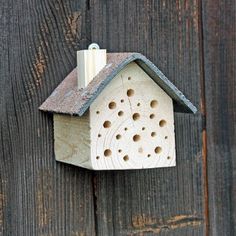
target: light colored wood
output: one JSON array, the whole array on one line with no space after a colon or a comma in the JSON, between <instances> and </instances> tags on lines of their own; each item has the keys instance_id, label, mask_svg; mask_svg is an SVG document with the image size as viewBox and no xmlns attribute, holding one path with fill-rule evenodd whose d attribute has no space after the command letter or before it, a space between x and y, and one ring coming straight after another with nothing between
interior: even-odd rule
<instances>
[{"instance_id":1,"label":"light colored wood","mask_svg":"<svg viewBox=\"0 0 236 236\"><path fill-rule=\"evenodd\" d=\"M89 111L82 117L54 114L54 124L55 154L57 160L63 162L79 166L90 169L100 170L117 169L135 169L165 167L176 166L174 123L173 103L171 98L140 68L137 64L133 62L126 67L112 80L91 105Z\"/></svg>"},{"instance_id":2,"label":"light colored wood","mask_svg":"<svg viewBox=\"0 0 236 236\"><path fill-rule=\"evenodd\" d=\"M94 169L138 169L145 168L168 167L177 165L176 164L174 124L173 105L172 99L135 63L133 62L121 71L107 86L90 106L91 144L91 162Z\"/></svg>"},{"instance_id":3,"label":"light colored wood","mask_svg":"<svg viewBox=\"0 0 236 236\"><path fill-rule=\"evenodd\" d=\"M66 115L56 114L53 115L54 121L54 147L56 160L78 166L91 169L90 154L90 138L89 117L88 113L82 117L78 117Z\"/></svg>"},{"instance_id":4,"label":"light colored wood","mask_svg":"<svg viewBox=\"0 0 236 236\"><path fill-rule=\"evenodd\" d=\"M89 50L85 50L77 51L77 70L78 84L78 88L83 88L87 86L89 82L93 79L106 64L107 62L106 49L91 49Z\"/></svg>"}]
</instances>

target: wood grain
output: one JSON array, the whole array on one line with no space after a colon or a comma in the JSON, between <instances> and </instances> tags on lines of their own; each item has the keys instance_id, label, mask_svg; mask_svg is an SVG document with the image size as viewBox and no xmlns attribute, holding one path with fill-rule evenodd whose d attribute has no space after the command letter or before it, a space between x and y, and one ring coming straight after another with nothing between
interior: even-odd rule
<instances>
[{"instance_id":1,"label":"wood grain","mask_svg":"<svg viewBox=\"0 0 236 236\"><path fill-rule=\"evenodd\" d=\"M87 45L90 32L86 12L87 6L86 1L71 0L65 1L37 1L18 0L14 1L1 1L0 15L1 19L0 30L1 63L0 78L0 115L0 173L1 177L0 188L0 235L38 235L42 236L51 235L95 235L92 174L86 170L62 164L56 162L53 153L53 135L52 116L39 111L38 107L76 64L76 50Z\"/></svg>"},{"instance_id":2,"label":"wood grain","mask_svg":"<svg viewBox=\"0 0 236 236\"><path fill-rule=\"evenodd\" d=\"M175 114L176 132L177 168L169 168L149 170L97 173L94 178L95 186L97 220L96 225L98 235L204 235L203 177L202 170L202 142L201 138L202 122L201 114L194 115ZM200 102L200 67L199 18L199 1L104 1L92 0L90 4L91 10L92 41L97 42L101 47L113 52L120 51L132 51L141 52L157 65L176 86L186 94L189 99L199 106Z\"/></svg>"},{"instance_id":3,"label":"wood grain","mask_svg":"<svg viewBox=\"0 0 236 236\"><path fill-rule=\"evenodd\" d=\"M203 27L205 74L206 101L207 127L206 125L207 137L208 183L209 187L209 211L210 235L236 235L236 229L236 160L235 156L236 146L236 84L235 80L236 74L236 56L235 52L236 46L236 30L235 26L236 18L236 5L235 1L218 1L208 0L203 2Z\"/></svg>"}]
</instances>

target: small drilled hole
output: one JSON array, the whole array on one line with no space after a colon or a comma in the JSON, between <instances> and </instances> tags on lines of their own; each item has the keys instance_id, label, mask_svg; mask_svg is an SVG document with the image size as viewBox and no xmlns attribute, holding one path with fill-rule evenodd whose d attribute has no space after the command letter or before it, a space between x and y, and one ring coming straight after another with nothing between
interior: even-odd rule
<instances>
[{"instance_id":1,"label":"small drilled hole","mask_svg":"<svg viewBox=\"0 0 236 236\"><path fill-rule=\"evenodd\" d=\"M165 120L161 120L159 123L160 128L161 127L164 127L165 126L167 122Z\"/></svg>"},{"instance_id":2,"label":"small drilled hole","mask_svg":"<svg viewBox=\"0 0 236 236\"><path fill-rule=\"evenodd\" d=\"M151 135L153 137L157 136L156 135L156 132L152 132Z\"/></svg>"},{"instance_id":3,"label":"small drilled hole","mask_svg":"<svg viewBox=\"0 0 236 236\"><path fill-rule=\"evenodd\" d=\"M149 117L151 118L149 119L154 119L155 115L153 114L152 113Z\"/></svg>"},{"instance_id":4,"label":"small drilled hole","mask_svg":"<svg viewBox=\"0 0 236 236\"><path fill-rule=\"evenodd\" d=\"M120 149L117 151L120 153L123 151Z\"/></svg>"},{"instance_id":5,"label":"small drilled hole","mask_svg":"<svg viewBox=\"0 0 236 236\"><path fill-rule=\"evenodd\" d=\"M153 108L157 107L158 103L156 100L152 100L150 103L150 106Z\"/></svg>"},{"instance_id":6,"label":"small drilled hole","mask_svg":"<svg viewBox=\"0 0 236 236\"><path fill-rule=\"evenodd\" d=\"M126 127L123 129L126 131L129 129Z\"/></svg>"},{"instance_id":7,"label":"small drilled hole","mask_svg":"<svg viewBox=\"0 0 236 236\"><path fill-rule=\"evenodd\" d=\"M154 151L156 151L154 152L158 154L161 153L162 149L162 148L158 146L159 147L156 147Z\"/></svg>"},{"instance_id":8,"label":"small drilled hole","mask_svg":"<svg viewBox=\"0 0 236 236\"><path fill-rule=\"evenodd\" d=\"M110 156L111 156L112 152L110 149L106 149L104 152L104 156L107 156L105 157Z\"/></svg>"},{"instance_id":9,"label":"small drilled hole","mask_svg":"<svg viewBox=\"0 0 236 236\"><path fill-rule=\"evenodd\" d=\"M110 102L108 105L109 109L115 109L116 107L116 103L114 102Z\"/></svg>"},{"instance_id":10,"label":"small drilled hole","mask_svg":"<svg viewBox=\"0 0 236 236\"><path fill-rule=\"evenodd\" d=\"M128 161L129 160L129 156L127 155L126 154L123 158L124 161Z\"/></svg>"},{"instance_id":11,"label":"small drilled hole","mask_svg":"<svg viewBox=\"0 0 236 236\"><path fill-rule=\"evenodd\" d=\"M145 127L142 127L142 130L145 130Z\"/></svg>"},{"instance_id":12,"label":"small drilled hole","mask_svg":"<svg viewBox=\"0 0 236 236\"><path fill-rule=\"evenodd\" d=\"M141 146L138 150L139 153L143 153L143 148Z\"/></svg>"},{"instance_id":13,"label":"small drilled hole","mask_svg":"<svg viewBox=\"0 0 236 236\"><path fill-rule=\"evenodd\" d=\"M103 125L105 129L106 128L109 128L111 126L111 122L109 121L105 121Z\"/></svg>"},{"instance_id":14,"label":"small drilled hole","mask_svg":"<svg viewBox=\"0 0 236 236\"><path fill-rule=\"evenodd\" d=\"M138 103L137 102L137 106L140 106L142 104Z\"/></svg>"},{"instance_id":15,"label":"small drilled hole","mask_svg":"<svg viewBox=\"0 0 236 236\"><path fill-rule=\"evenodd\" d=\"M147 157L151 157L151 154L148 154Z\"/></svg>"},{"instance_id":16,"label":"small drilled hole","mask_svg":"<svg viewBox=\"0 0 236 236\"><path fill-rule=\"evenodd\" d=\"M172 158L170 157L169 155L167 158L168 160Z\"/></svg>"},{"instance_id":17,"label":"small drilled hole","mask_svg":"<svg viewBox=\"0 0 236 236\"><path fill-rule=\"evenodd\" d=\"M131 77L128 77L128 80L131 80Z\"/></svg>"},{"instance_id":18,"label":"small drilled hole","mask_svg":"<svg viewBox=\"0 0 236 236\"><path fill-rule=\"evenodd\" d=\"M132 89L128 89L127 92L127 96L130 97L134 95L134 90Z\"/></svg>"},{"instance_id":19,"label":"small drilled hole","mask_svg":"<svg viewBox=\"0 0 236 236\"><path fill-rule=\"evenodd\" d=\"M101 137L101 134L98 134L98 137Z\"/></svg>"},{"instance_id":20,"label":"small drilled hole","mask_svg":"<svg viewBox=\"0 0 236 236\"><path fill-rule=\"evenodd\" d=\"M140 118L140 114L138 113L134 113L132 117L134 121L138 120Z\"/></svg>"},{"instance_id":21,"label":"small drilled hole","mask_svg":"<svg viewBox=\"0 0 236 236\"><path fill-rule=\"evenodd\" d=\"M117 140L121 139L121 135L119 134L117 134L116 137Z\"/></svg>"},{"instance_id":22,"label":"small drilled hole","mask_svg":"<svg viewBox=\"0 0 236 236\"><path fill-rule=\"evenodd\" d=\"M133 137L133 141L136 142L140 140L141 139L140 135L134 135Z\"/></svg>"},{"instance_id":23,"label":"small drilled hole","mask_svg":"<svg viewBox=\"0 0 236 236\"><path fill-rule=\"evenodd\" d=\"M125 113L123 111L119 111L118 114L118 116L121 116Z\"/></svg>"},{"instance_id":24,"label":"small drilled hole","mask_svg":"<svg viewBox=\"0 0 236 236\"><path fill-rule=\"evenodd\" d=\"M96 110L96 114L99 114L101 112L97 111Z\"/></svg>"},{"instance_id":25,"label":"small drilled hole","mask_svg":"<svg viewBox=\"0 0 236 236\"><path fill-rule=\"evenodd\" d=\"M165 136L165 139L168 139L168 136Z\"/></svg>"},{"instance_id":26,"label":"small drilled hole","mask_svg":"<svg viewBox=\"0 0 236 236\"><path fill-rule=\"evenodd\" d=\"M121 99L120 102L123 103L124 101L124 99Z\"/></svg>"},{"instance_id":27,"label":"small drilled hole","mask_svg":"<svg viewBox=\"0 0 236 236\"><path fill-rule=\"evenodd\" d=\"M98 156L96 156L97 161L100 157Z\"/></svg>"}]
</instances>

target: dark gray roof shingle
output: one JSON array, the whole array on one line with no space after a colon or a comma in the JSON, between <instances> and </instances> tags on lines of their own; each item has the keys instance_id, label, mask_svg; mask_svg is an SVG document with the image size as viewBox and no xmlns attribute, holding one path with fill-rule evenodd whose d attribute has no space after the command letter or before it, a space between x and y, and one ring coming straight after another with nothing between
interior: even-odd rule
<instances>
[{"instance_id":1,"label":"dark gray roof shingle","mask_svg":"<svg viewBox=\"0 0 236 236\"><path fill-rule=\"evenodd\" d=\"M100 93L113 78L128 64L133 61L137 63L159 86L173 99L174 103L174 110L177 112L196 113L197 109L167 78L154 64L141 54L137 53L107 53L107 64L94 78L87 86L86 88L82 89L77 89L77 75L76 68L71 72L53 92L40 107L39 109L44 111L82 116Z\"/></svg>"}]
</instances>

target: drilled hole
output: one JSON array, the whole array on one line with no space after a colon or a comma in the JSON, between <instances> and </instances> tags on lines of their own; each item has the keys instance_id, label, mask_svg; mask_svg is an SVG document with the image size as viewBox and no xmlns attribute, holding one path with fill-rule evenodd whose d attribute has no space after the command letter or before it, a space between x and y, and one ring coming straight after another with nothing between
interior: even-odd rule
<instances>
[{"instance_id":1,"label":"drilled hole","mask_svg":"<svg viewBox=\"0 0 236 236\"><path fill-rule=\"evenodd\" d=\"M123 103L124 101L124 99L121 99L120 102Z\"/></svg>"},{"instance_id":2,"label":"drilled hole","mask_svg":"<svg viewBox=\"0 0 236 236\"><path fill-rule=\"evenodd\" d=\"M104 156L109 157L107 156L111 156L112 152L110 149L106 149L104 152Z\"/></svg>"},{"instance_id":3,"label":"drilled hole","mask_svg":"<svg viewBox=\"0 0 236 236\"><path fill-rule=\"evenodd\" d=\"M142 104L138 103L137 102L137 106L140 106Z\"/></svg>"},{"instance_id":4,"label":"drilled hole","mask_svg":"<svg viewBox=\"0 0 236 236\"><path fill-rule=\"evenodd\" d=\"M151 154L148 154L147 157L151 157Z\"/></svg>"},{"instance_id":5,"label":"drilled hole","mask_svg":"<svg viewBox=\"0 0 236 236\"><path fill-rule=\"evenodd\" d=\"M156 135L156 132L152 132L151 135L153 137L157 136Z\"/></svg>"},{"instance_id":6,"label":"drilled hole","mask_svg":"<svg viewBox=\"0 0 236 236\"><path fill-rule=\"evenodd\" d=\"M120 153L123 151L120 149L117 151Z\"/></svg>"},{"instance_id":7,"label":"drilled hole","mask_svg":"<svg viewBox=\"0 0 236 236\"><path fill-rule=\"evenodd\" d=\"M129 129L126 127L123 129L126 131Z\"/></svg>"},{"instance_id":8,"label":"drilled hole","mask_svg":"<svg viewBox=\"0 0 236 236\"><path fill-rule=\"evenodd\" d=\"M149 117L151 118L149 119L154 119L155 115L153 114L152 113Z\"/></svg>"},{"instance_id":9,"label":"drilled hole","mask_svg":"<svg viewBox=\"0 0 236 236\"><path fill-rule=\"evenodd\" d=\"M150 106L153 108L157 107L158 103L156 100L152 100L150 103Z\"/></svg>"},{"instance_id":10,"label":"drilled hole","mask_svg":"<svg viewBox=\"0 0 236 236\"><path fill-rule=\"evenodd\" d=\"M168 160L172 158L170 157L169 155L167 158Z\"/></svg>"},{"instance_id":11,"label":"drilled hole","mask_svg":"<svg viewBox=\"0 0 236 236\"><path fill-rule=\"evenodd\" d=\"M103 128L107 128L111 127L111 122L109 121L105 121L103 125L105 127Z\"/></svg>"},{"instance_id":12,"label":"drilled hole","mask_svg":"<svg viewBox=\"0 0 236 236\"><path fill-rule=\"evenodd\" d=\"M128 80L131 80L131 77L128 77Z\"/></svg>"},{"instance_id":13,"label":"drilled hole","mask_svg":"<svg viewBox=\"0 0 236 236\"><path fill-rule=\"evenodd\" d=\"M165 120L161 120L159 123L160 128L161 127L164 127L165 126L167 122Z\"/></svg>"},{"instance_id":14,"label":"drilled hole","mask_svg":"<svg viewBox=\"0 0 236 236\"><path fill-rule=\"evenodd\" d=\"M134 95L134 90L132 89L128 89L127 92L127 96L130 97Z\"/></svg>"},{"instance_id":15,"label":"drilled hole","mask_svg":"<svg viewBox=\"0 0 236 236\"><path fill-rule=\"evenodd\" d=\"M145 129L145 127L142 127L143 132Z\"/></svg>"},{"instance_id":16,"label":"drilled hole","mask_svg":"<svg viewBox=\"0 0 236 236\"><path fill-rule=\"evenodd\" d=\"M127 155L126 154L123 158L124 161L128 161L129 160L129 156Z\"/></svg>"},{"instance_id":17,"label":"drilled hole","mask_svg":"<svg viewBox=\"0 0 236 236\"><path fill-rule=\"evenodd\" d=\"M133 136L133 141L136 142L140 140L141 139L140 135L137 135L137 134Z\"/></svg>"},{"instance_id":18,"label":"drilled hole","mask_svg":"<svg viewBox=\"0 0 236 236\"><path fill-rule=\"evenodd\" d=\"M117 134L116 137L117 140L121 139L121 135L119 134Z\"/></svg>"},{"instance_id":19,"label":"drilled hole","mask_svg":"<svg viewBox=\"0 0 236 236\"><path fill-rule=\"evenodd\" d=\"M162 148L158 146L159 147L156 147L154 151L156 151L154 152L158 154L161 153L162 149Z\"/></svg>"},{"instance_id":20,"label":"drilled hole","mask_svg":"<svg viewBox=\"0 0 236 236\"><path fill-rule=\"evenodd\" d=\"M165 136L165 139L168 139L168 136Z\"/></svg>"},{"instance_id":21,"label":"drilled hole","mask_svg":"<svg viewBox=\"0 0 236 236\"><path fill-rule=\"evenodd\" d=\"M108 106L110 110L111 109L115 109L116 107L116 103L114 102L110 102Z\"/></svg>"},{"instance_id":22,"label":"drilled hole","mask_svg":"<svg viewBox=\"0 0 236 236\"><path fill-rule=\"evenodd\" d=\"M98 134L98 137L101 137L101 134Z\"/></svg>"},{"instance_id":23,"label":"drilled hole","mask_svg":"<svg viewBox=\"0 0 236 236\"><path fill-rule=\"evenodd\" d=\"M98 156L96 156L97 161L100 157Z\"/></svg>"},{"instance_id":24,"label":"drilled hole","mask_svg":"<svg viewBox=\"0 0 236 236\"><path fill-rule=\"evenodd\" d=\"M96 110L96 114L99 114L101 112L97 111Z\"/></svg>"},{"instance_id":25,"label":"drilled hole","mask_svg":"<svg viewBox=\"0 0 236 236\"><path fill-rule=\"evenodd\" d=\"M140 118L140 114L138 113L134 113L132 117L134 121L138 120Z\"/></svg>"},{"instance_id":26,"label":"drilled hole","mask_svg":"<svg viewBox=\"0 0 236 236\"><path fill-rule=\"evenodd\" d=\"M123 111L119 111L118 114L118 116L121 116L125 113Z\"/></svg>"}]
</instances>

